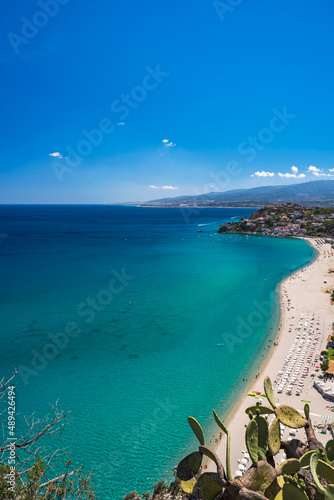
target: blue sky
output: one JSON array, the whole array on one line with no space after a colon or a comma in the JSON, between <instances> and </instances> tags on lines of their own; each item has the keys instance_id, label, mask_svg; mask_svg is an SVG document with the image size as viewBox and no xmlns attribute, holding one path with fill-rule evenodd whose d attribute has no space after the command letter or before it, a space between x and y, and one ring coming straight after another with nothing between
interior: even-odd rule
<instances>
[{"instance_id":1,"label":"blue sky","mask_svg":"<svg viewBox=\"0 0 334 500\"><path fill-rule=\"evenodd\" d=\"M266 2L262 0L141 0L100 0L96 2L85 0L2 1L0 26L1 98L1 145L0 203L103 203L150 199L271 184L287 184L319 179L331 179L334 173L333 118L333 21L334 7L332 0L303 0Z\"/></svg>"}]
</instances>

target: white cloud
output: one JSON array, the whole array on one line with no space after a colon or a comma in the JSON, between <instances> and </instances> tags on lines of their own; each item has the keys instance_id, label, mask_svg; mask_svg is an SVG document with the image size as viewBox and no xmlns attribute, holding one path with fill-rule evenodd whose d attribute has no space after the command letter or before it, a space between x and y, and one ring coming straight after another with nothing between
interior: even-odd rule
<instances>
[{"instance_id":1,"label":"white cloud","mask_svg":"<svg viewBox=\"0 0 334 500\"><path fill-rule=\"evenodd\" d=\"M298 172L298 168L294 166L292 166L291 169L294 174L296 174Z\"/></svg>"},{"instance_id":2,"label":"white cloud","mask_svg":"<svg viewBox=\"0 0 334 500\"><path fill-rule=\"evenodd\" d=\"M63 156L60 152L55 152L48 155L59 159L63 159L67 160L68 158Z\"/></svg>"},{"instance_id":3,"label":"white cloud","mask_svg":"<svg viewBox=\"0 0 334 500\"><path fill-rule=\"evenodd\" d=\"M119 121L118 126L122 126L125 125L125 122L120 122Z\"/></svg>"},{"instance_id":4,"label":"white cloud","mask_svg":"<svg viewBox=\"0 0 334 500\"><path fill-rule=\"evenodd\" d=\"M171 141L167 140L169 139L166 139L162 140L162 141L166 147L173 147L177 145Z\"/></svg>"},{"instance_id":5,"label":"white cloud","mask_svg":"<svg viewBox=\"0 0 334 500\"><path fill-rule=\"evenodd\" d=\"M313 175L318 177L321 176L327 177L331 177L334 175L326 173L321 170L321 169L314 166L310 166L308 169L308 172L312 173ZM334 167L333 169L329 169L329 172L334 172Z\"/></svg>"},{"instance_id":6,"label":"white cloud","mask_svg":"<svg viewBox=\"0 0 334 500\"><path fill-rule=\"evenodd\" d=\"M165 185L166 186L163 186L149 185L148 188L155 189L162 189L171 190L175 190L179 189L178 187Z\"/></svg>"},{"instance_id":7,"label":"white cloud","mask_svg":"<svg viewBox=\"0 0 334 500\"><path fill-rule=\"evenodd\" d=\"M289 178L293 177L291 178L295 178L297 177L296 174L284 173L280 173L279 171L278 176L280 177Z\"/></svg>"},{"instance_id":8,"label":"white cloud","mask_svg":"<svg viewBox=\"0 0 334 500\"><path fill-rule=\"evenodd\" d=\"M276 174L272 172L268 172L264 171L260 172L258 171L257 173L256 171L254 175L258 177L272 177Z\"/></svg>"},{"instance_id":9,"label":"white cloud","mask_svg":"<svg viewBox=\"0 0 334 500\"><path fill-rule=\"evenodd\" d=\"M301 174L297 175L294 173L293 174L289 173L278 173L279 178L280 177L287 178L304 178L305 176L305 174Z\"/></svg>"}]
</instances>

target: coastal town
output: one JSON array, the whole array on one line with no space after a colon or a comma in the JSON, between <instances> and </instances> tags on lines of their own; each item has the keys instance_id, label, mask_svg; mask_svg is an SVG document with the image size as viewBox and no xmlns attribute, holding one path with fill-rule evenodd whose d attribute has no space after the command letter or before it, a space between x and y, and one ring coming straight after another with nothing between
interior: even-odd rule
<instances>
[{"instance_id":1,"label":"coastal town","mask_svg":"<svg viewBox=\"0 0 334 500\"><path fill-rule=\"evenodd\" d=\"M329 238L328 242L334 241L334 208L310 207L287 203L280 205L269 205L260 209L255 212L248 218L242 218L236 222L222 224L218 230L219 233L235 233L258 234L283 237L292 237L296 236L303 237L316 237Z\"/></svg>"}]
</instances>

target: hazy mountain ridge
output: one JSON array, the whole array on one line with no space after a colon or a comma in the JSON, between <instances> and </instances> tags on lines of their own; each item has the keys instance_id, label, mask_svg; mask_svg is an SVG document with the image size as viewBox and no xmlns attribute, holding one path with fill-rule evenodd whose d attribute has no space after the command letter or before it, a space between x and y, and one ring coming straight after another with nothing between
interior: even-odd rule
<instances>
[{"instance_id":1,"label":"hazy mountain ridge","mask_svg":"<svg viewBox=\"0 0 334 500\"><path fill-rule=\"evenodd\" d=\"M138 204L144 206L167 206L194 205L209 206L229 204L247 204L248 202L252 205L278 204L281 203L299 203L303 205L315 205L330 206L334 205L334 180L321 180L317 181L311 181L303 183L291 185L283 185L256 187L257 188L231 190L223 192L213 192L192 196L187 195L153 200Z\"/></svg>"}]
</instances>

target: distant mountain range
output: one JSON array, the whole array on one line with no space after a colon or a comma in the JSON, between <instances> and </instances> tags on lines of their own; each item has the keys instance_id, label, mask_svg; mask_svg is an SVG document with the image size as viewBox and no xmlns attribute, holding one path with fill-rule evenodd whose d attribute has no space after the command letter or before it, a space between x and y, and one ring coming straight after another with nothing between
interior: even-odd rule
<instances>
[{"instance_id":1,"label":"distant mountain range","mask_svg":"<svg viewBox=\"0 0 334 500\"><path fill-rule=\"evenodd\" d=\"M334 180L320 180L291 185L266 186L247 189L241 189L222 192L212 192L200 195L190 196L188 195L171 198L166 198L144 202L135 204L142 206L156 206L160 207L165 206L201 206L205 207L212 206L263 206L269 204L294 203L298 203L302 205L317 206L334 206Z\"/></svg>"}]
</instances>

